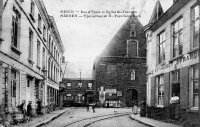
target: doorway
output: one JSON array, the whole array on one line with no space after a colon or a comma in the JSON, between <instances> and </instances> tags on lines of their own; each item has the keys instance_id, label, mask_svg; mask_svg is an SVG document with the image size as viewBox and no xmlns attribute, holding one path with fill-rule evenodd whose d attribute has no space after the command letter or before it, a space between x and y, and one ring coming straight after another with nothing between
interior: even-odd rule
<instances>
[{"instance_id":1,"label":"doorway","mask_svg":"<svg viewBox=\"0 0 200 127\"><path fill-rule=\"evenodd\" d=\"M132 101L135 100L138 102L138 94L137 90L133 89L130 89L126 91L126 97L125 95L126 103L125 101L126 106L130 107L131 105L132 107Z\"/></svg>"},{"instance_id":2,"label":"doorway","mask_svg":"<svg viewBox=\"0 0 200 127\"><path fill-rule=\"evenodd\" d=\"M180 83L173 83L172 86L172 96L175 95L175 96L179 96L180 98Z\"/></svg>"}]
</instances>

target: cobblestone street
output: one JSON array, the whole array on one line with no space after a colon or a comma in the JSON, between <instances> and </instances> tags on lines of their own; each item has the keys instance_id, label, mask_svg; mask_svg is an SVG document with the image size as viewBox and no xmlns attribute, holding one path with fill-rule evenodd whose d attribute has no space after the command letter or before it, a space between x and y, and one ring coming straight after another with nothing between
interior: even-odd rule
<instances>
[{"instance_id":1,"label":"cobblestone street","mask_svg":"<svg viewBox=\"0 0 200 127\"><path fill-rule=\"evenodd\" d=\"M84 119L97 117L98 116L111 115L115 114L131 112L131 109L125 108L108 108L110 109L104 108L97 108L95 111L95 113L92 112L92 108L88 113L85 108L72 108L70 111L65 113L61 116L48 124L44 125L44 127L55 127L55 125L59 127L68 125L73 126L72 123L74 123L80 121ZM81 122L75 125L78 126L84 125L82 125L84 121L82 122ZM128 117L130 116L125 116Z\"/></svg>"}]
</instances>

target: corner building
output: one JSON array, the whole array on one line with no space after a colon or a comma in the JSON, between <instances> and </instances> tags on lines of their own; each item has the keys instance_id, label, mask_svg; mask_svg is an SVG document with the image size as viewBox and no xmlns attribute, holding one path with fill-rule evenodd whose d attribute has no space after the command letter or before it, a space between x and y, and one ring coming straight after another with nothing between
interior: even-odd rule
<instances>
[{"instance_id":1,"label":"corner building","mask_svg":"<svg viewBox=\"0 0 200 127\"><path fill-rule=\"evenodd\" d=\"M21 104L23 100L26 100L26 106L30 100L32 101L33 113L35 112L37 100L41 100L44 108L44 113L47 106L51 104L56 105L58 100L57 98L59 87L59 83L61 80L62 70L60 66L64 50L60 36L53 17L48 15L46 9L42 0L1 0L0 7L1 5L0 24L0 90L0 103L1 113L10 112L14 111L17 106Z\"/></svg>"},{"instance_id":2,"label":"corner building","mask_svg":"<svg viewBox=\"0 0 200 127\"><path fill-rule=\"evenodd\" d=\"M159 0L156 4L150 20L149 24L144 27L146 32L147 42L146 41L147 49L147 104L151 106L158 107L162 108L169 107L170 98L171 98L173 94L180 97L180 109L187 110L198 111L199 107L199 25L200 27L199 21L200 7L197 0L174 0L173 4L164 14Z\"/></svg>"}]
</instances>

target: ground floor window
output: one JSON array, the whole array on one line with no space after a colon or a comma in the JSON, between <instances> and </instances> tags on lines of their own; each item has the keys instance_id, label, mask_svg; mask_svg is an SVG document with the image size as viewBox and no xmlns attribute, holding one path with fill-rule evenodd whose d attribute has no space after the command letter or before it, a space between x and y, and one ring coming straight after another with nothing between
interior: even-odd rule
<instances>
[{"instance_id":1,"label":"ground floor window","mask_svg":"<svg viewBox=\"0 0 200 127\"><path fill-rule=\"evenodd\" d=\"M157 91L157 106L159 106L163 107L164 105L164 75L160 75L156 77L156 81Z\"/></svg>"},{"instance_id":2,"label":"ground floor window","mask_svg":"<svg viewBox=\"0 0 200 127\"><path fill-rule=\"evenodd\" d=\"M17 81L18 82L17 78L18 80L17 75L18 75L17 70L16 70L12 68L11 71L11 92L12 102L12 106L15 106L13 107L17 106L17 83L18 85Z\"/></svg>"},{"instance_id":3,"label":"ground floor window","mask_svg":"<svg viewBox=\"0 0 200 127\"><path fill-rule=\"evenodd\" d=\"M82 94L78 94L78 98L77 102L80 103L81 103L82 98Z\"/></svg>"},{"instance_id":4,"label":"ground floor window","mask_svg":"<svg viewBox=\"0 0 200 127\"><path fill-rule=\"evenodd\" d=\"M199 84L198 80L199 76L199 70L198 65L195 65L191 67L190 76L191 74L190 88L191 86L191 94L192 98L191 96L192 101L190 102L193 104L191 104L193 108L198 108L199 106Z\"/></svg>"},{"instance_id":5,"label":"ground floor window","mask_svg":"<svg viewBox=\"0 0 200 127\"><path fill-rule=\"evenodd\" d=\"M72 95L71 94L67 94L66 98L67 100L71 100L72 99Z\"/></svg>"}]
</instances>

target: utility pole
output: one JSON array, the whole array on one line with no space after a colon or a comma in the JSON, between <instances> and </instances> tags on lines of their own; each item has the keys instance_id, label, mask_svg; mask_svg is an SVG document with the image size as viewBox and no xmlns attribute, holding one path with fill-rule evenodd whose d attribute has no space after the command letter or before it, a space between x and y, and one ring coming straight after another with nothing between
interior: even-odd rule
<instances>
[{"instance_id":1,"label":"utility pole","mask_svg":"<svg viewBox=\"0 0 200 127\"><path fill-rule=\"evenodd\" d=\"M200 88L199 90L199 115L200 113ZM198 30L199 34L199 46L200 46L200 22L199 25L199 32ZM200 0L197 0L197 2L200 8ZM198 76L198 85L200 83L200 79ZM198 52L198 56L200 52L200 48L199 48ZM199 63L199 71L200 69L200 62ZM199 72L199 76L200 76L200 70ZM199 59L200 60L200 56ZM199 14L199 16L200 16L200 15Z\"/></svg>"},{"instance_id":2,"label":"utility pole","mask_svg":"<svg viewBox=\"0 0 200 127\"><path fill-rule=\"evenodd\" d=\"M80 72L80 85L82 85L82 82L81 82L81 69L79 69L79 72ZM82 104L81 104L83 108L83 96L82 96ZM79 86L79 87L81 87ZM82 87L82 86L81 86ZM80 100L81 100L81 99Z\"/></svg>"}]
</instances>

